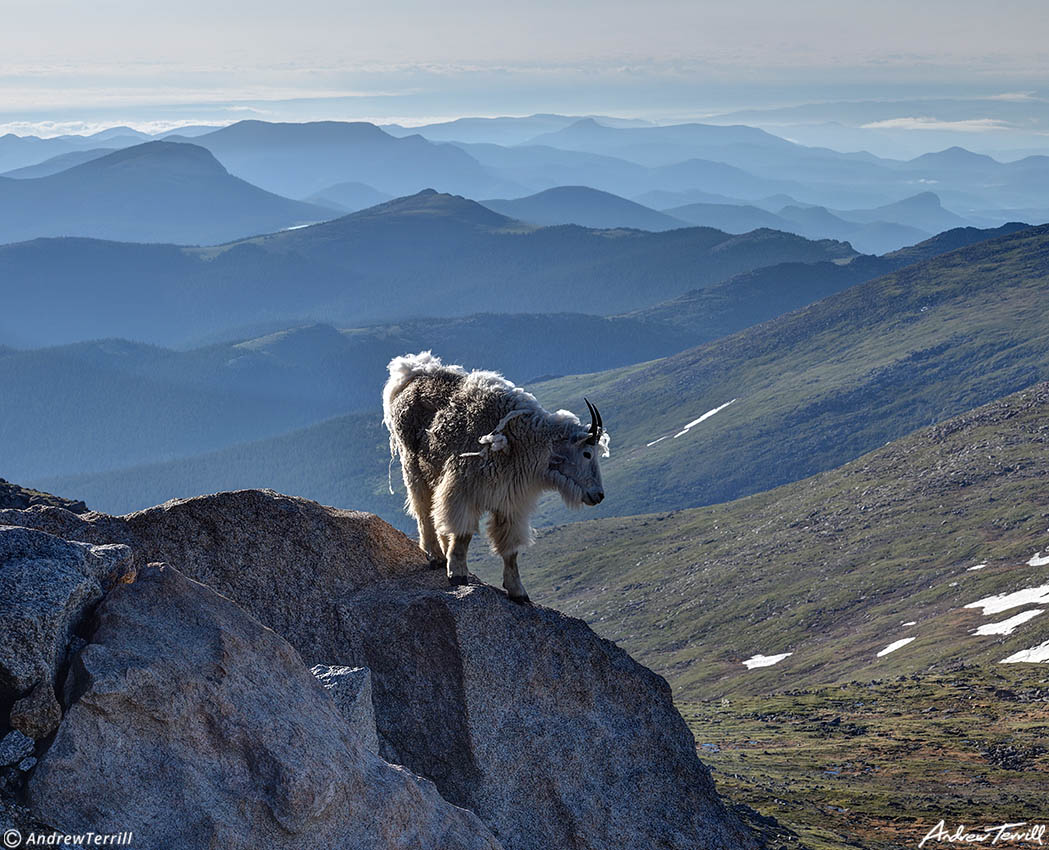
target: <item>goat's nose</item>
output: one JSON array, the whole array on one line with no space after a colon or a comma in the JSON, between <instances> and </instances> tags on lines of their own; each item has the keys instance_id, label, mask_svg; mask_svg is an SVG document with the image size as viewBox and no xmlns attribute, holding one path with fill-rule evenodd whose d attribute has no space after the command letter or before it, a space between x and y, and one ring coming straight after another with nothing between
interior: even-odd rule
<instances>
[{"instance_id":1,"label":"goat's nose","mask_svg":"<svg viewBox=\"0 0 1049 850\"><path fill-rule=\"evenodd\" d=\"M603 491L598 491L595 495L595 505L603 501L604 495Z\"/></svg>"}]
</instances>

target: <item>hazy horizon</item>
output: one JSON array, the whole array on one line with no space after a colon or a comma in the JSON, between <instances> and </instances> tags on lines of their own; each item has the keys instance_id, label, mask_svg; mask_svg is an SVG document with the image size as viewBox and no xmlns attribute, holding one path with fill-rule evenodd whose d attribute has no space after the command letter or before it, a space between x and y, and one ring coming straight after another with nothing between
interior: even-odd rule
<instances>
[{"instance_id":1,"label":"hazy horizon","mask_svg":"<svg viewBox=\"0 0 1049 850\"><path fill-rule=\"evenodd\" d=\"M1049 133L1049 83L1041 54L1047 30L1041 3L1024 0L988 5L974 2L882 3L875 10L861 3L812 0L787 6L768 0L721 6L660 1L640 9L627 3L532 4L527 8L461 3L454 12L407 0L379 9L317 0L289 9L275 3L229 3L218 9L195 0L176 9L142 8L125 0L113 0L87 9L51 1L10 10L0 41L0 132L40 135L84 133L122 124L151 133L194 124L227 124L246 117L272 121L353 120L416 125L459 118L547 113L608 115L664 123L698 120L749 122L805 143L852 149L872 135L839 132L871 129L888 139L884 152L926 150L968 139L972 149L984 151L1040 149Z\"/></svg>"}]
</instances>

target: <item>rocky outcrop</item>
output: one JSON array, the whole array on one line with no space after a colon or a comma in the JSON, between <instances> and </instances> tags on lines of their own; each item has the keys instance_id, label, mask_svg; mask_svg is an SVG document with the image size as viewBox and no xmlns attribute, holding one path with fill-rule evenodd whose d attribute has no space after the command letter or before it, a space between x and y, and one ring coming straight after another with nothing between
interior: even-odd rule
<instances>
[{"instance_id":1,"label":"rocky outcrop","mask_svg":"<svg viewBox=\"0 0 1049 850\"><path fill-rule=\"evenodd\" d=\"M113 544L96 546L65 540L31 528L0 526L0 656L0 716L29 737L40 739L53 732L61 717L55 694L56 683L68 660L69 649L88 612L114 584L133 579L132 552L128 546Z\"/></svg>"},{"instance_id":2,"label":"rocky outcrop","mask_svg":"<svg viewBox=\"0 0 1049 850\"><path fill-rule=\"evenodd\" d=\"M66 691L70 705L53 744L30 782L33 800L53 805L62 782L54 758L65 770L107 755L109 745L78 751L107 734L101 723L117 700L149 707L130 726L171 747L174 773L164 780L221 782L221 775L188 769L194 752L207 763L217 758L241 792L265 775L272 804L253 809L235 829L284 820L295 825L327 817L331 781L295 760L286 747L262 759L262 774L251 774L243 749L231 753L218 732L186 725L185 716L215 716L237 729L230 707L247 698L238 683L247 669L296 668L282 697L274 684L263 702L289 706L279 725L294 724L300 704L323 698L327 713L309 707L310 734L329 736L333 714L342 724L341 744L316 744L316 755L343 764L342 748L368 754L368 730L373 716L381 757L433 782L444 801L475 813L507 850L755 847L756 839L720 802L664 680L591 631L583 622L546 609L515 606L501 592L478 583L454 589L428 568L413 542L373 515L332 509L267 491L244 491L177 501L118 519L90 513L80 518L55 508L0 512L0 522L19 522L96 544L115 541L132 547L135 566L163 560L230 600L291 644L317 675L295 665L268 643L258 654L246 651L258 637L237 642L235 658L221 628L178 626L197 606L221 620L216 602L149 567L135 584L113 590L99 608L99 627L74 666ZM151 628L155 616L182 639L176 645L191 656L185 665L163 653L176 650ZM176 690L182 681L177 712L169 713L156 694ZM155 797L108 806L145 812ZM283 799L299 801L297 820L280 808ZM75 820L94 810L49 808ZM163 728L171 724L187 742L182 750ZM263 717L263 705L249 700L249 716ZM165 619L161 609L178 604L182 613ZM372 707L361 698L367 680ZM208 671L226 671L218 683ZM265 844L269 833L251 833Z\"/></svg>"},{"instance_id":3,"label":"rocky outcrop","mask_svg":"<svg viewBox=\"0 0 1049 850\"><path fill-rule=\"evenodd\" d=\"M352 668L343 666L315 665L312 669L313 673L331 695L334 703L349 725L359 736L363 745L372 752L378 754L380 749L373 703L370 669L363 667Z\"/></svg>"},{"instance_id":4,"label":"rocky outcrop","mask_svg":"<svg viewBox=\"0 0 1049 850\"><path fill-rule=\"evenodd\" d=\"M70 706L56 737L27 785L30 808L39 819L71 833L89 826L101 834L131 829L139 847L240 848L497 848L499 844L475 816L444 801L431 783L386 763L364 748L291 646L228 600L171 568L152 564L132 583L110 593L98 608L98 627L73 664L67 687Z\"/></svg>"},{"instance_id":5,"label":"rocky outcrop","mask_svg":"<svg viewBox=\"0 0 1049 850\"><path fill-rule=\"evenodd\" d=\"M23 509L38 505L61 507L75 513L83 513L89 511L84 501L68 499L17 485L0 478L0 509Z\"/></svg>"},{"instance_id":6,"label":"rocky outcrop","mask_svg":"<svg viewBox=\"0 0 1049 850\"><path fill-rule=\"evenodd\" d=\"M450 591L442 575L428 574L377 584L343 601L339 608L348 659L368 665L374 675L376 719L384 756L434 780L444 797L479 814L508 848L623 848L629 850L741 847L747 844L746 833L721 806L706 768L696 759L694 739L674 707L666 680L638 664L614 644L596 636L584 622L545 608L521 607L492 587L476 584Z\"/></svg>"}]
</instances>

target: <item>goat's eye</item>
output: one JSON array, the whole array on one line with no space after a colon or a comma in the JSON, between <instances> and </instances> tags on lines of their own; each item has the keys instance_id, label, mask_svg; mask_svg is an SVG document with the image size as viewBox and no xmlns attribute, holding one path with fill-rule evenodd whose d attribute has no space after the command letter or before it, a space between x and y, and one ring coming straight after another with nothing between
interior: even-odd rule
<instances>
[{"instance_id":1,"label":"goat's eye","mask_svg":"<svg viewBox=\"0 0 1049 850\"><path fill-rule=\"evenodd\" d=\"M592 453L589 451L584 451L583 456L584 454L584 458L589 459L593 458L592 457Z\"/></svg>"}]
</instances>

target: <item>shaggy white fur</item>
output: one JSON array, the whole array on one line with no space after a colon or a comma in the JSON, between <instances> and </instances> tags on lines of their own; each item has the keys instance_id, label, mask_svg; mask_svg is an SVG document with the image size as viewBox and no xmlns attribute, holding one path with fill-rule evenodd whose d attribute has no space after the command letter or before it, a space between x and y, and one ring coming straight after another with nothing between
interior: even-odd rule
<instances>
[{"instance_id":1,"label":"shaggy white fur","mask_svg":"<svg viewBox=\"0 0 1049 850\"><path fill-rule=\"evenodd\" d=\"M514 598L527 598L517 576L516 555L531 542L530 516L542 491L557 490L567 505L597 504L604 496L597 456L608 456L609 436L603 430L596 439L574 414L563 409L549 414L535 397L492 370L468 372L460 366L445 366L430 350L393 359L389 365L390 376L383 390L383 420L390 433L391 461L399 455L408 495L406 507L419 523L420 545L436 563L446 560L452 583L466 582L466 549L483 513L492 514L487 529L495 551L504 558L504 585Z\"/></svg>"}]
</instances>

